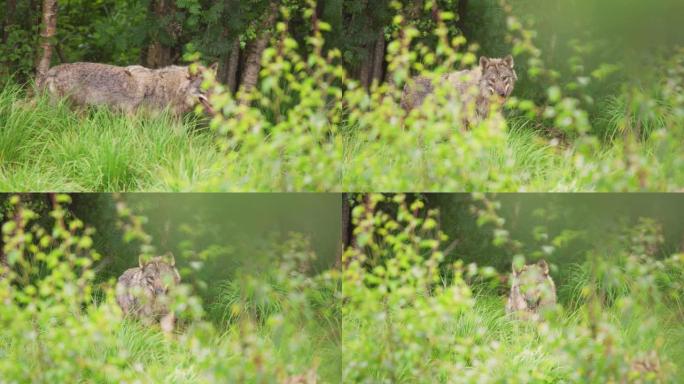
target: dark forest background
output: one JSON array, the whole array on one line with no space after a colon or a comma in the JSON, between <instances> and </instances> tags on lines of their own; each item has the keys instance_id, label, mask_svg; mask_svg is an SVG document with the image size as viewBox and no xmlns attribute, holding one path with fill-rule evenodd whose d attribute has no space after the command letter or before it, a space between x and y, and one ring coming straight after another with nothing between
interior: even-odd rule
<instances>
[{"instance_id":1,"label":"dark forest background","mask_svg":"<svg viewBox=\"0 0 684 384\"><path fill-rule=\"evenodd\" d=\"M618 65L624 70L610 82L591 82L589 96L596 100L614 91L628 80L632 84L647 80L648 73L644 71L682 42L681 25L682 3L674 0L661 0L654 2L625 1L557 0L420 0L416 1L362 0L1 0L0 7L0 77L12 76L21 83L31 80L41 56L41 21L47 8L56 14L56 30L52 42L55 50L50 60L51 65L80 61L102 62L123 65L140 64L154 68L184 62L184 54L198 52L204 62L219 62L219 80L234 90L241 84L251 85L257 83L261 54L271 41L277 21L286 20L289 32L302 48L312 29L312 21L325 21L331 27L325 32L326 50L339 48L343 63L351 76L368 87L374 79L381 82L387 79L386 54L394 32L409 23L417 27L421 35L413 42L435 48L437 40L433 32L440 12L450 12L454 17L448 23L449 37L465 36L470 48L489 56L502 56L510 53L513 45L508 32L519 29L509 17L514 16L533 32L532 38L542 54L536 58L524 52L512 52L516 56L518 73L524 73L540 59L558 75L582 88L582 76L602 77L616 71L606 64ZM518 94L524 97L545 97L544 84L527 81L523 75ZM396 15L403 15L402 23L392 22ZM306 13L313 8L313 16Z\"/></svg>"}]
</instances>

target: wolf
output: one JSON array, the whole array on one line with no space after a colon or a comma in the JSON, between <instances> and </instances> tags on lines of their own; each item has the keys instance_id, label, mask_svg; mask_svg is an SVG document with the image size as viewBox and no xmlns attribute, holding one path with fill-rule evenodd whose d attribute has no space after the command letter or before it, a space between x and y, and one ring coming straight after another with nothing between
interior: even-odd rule
<instances>
[{"instance_id":1,"label":"wolf","mask_svg":"<svg viewBox=\"0 0 684 384\"><path fill-rule=\"evenodd\" d=\"M541 260L535 264L525 265L519 269L513 264L511 280L511 291L506 306L506 312L519 314L525 317L537 318L540 311L555 305L557 300L556 295L556 288L553 280L549 274L549 267L546 261Z\"/></svg>"},{"instance_id":2,"label":"wolf","mask_svg":"<svg viewBox=\"0 0 684 384\"><path fill-rule=\"evenodd\" d=\"M492 101L500 105L504 103L512 93L518 78L514 66L514 58L509 55L503 58L495 58L481 57L477 67L467 70L458 71L445 74L441 77L442 81L453 87L460 98L465 125L468 126L475 122L486 118L489 114ZM434 92L435 86L429 78L422 76L418 76L404 86L400 105L407 112L420 106L428 96ZM475 106L475 112L468 113L471 104Z\"/></svg>"},{"instance_id":3,"label":"wolf","mask_svg":"<svg viewBox=\"0 0 684 384\"><path fill-rule=\"evenodd\" d=\"M207 93L200 88L205 71L216 71L216 63L208 68L200 66L196 72L185 66L173 66L157 69L151 69L136 65L125 67L96 63L79 62L59 65L50 69L44 78L37 83L38 89L46 91L54 101L65 97L76 106L103 105L130 115L143 107L155 113L168 108L174 116L179 116L189 112L198 104L202 104L207 110L211 111Z\"/></svg>"},{"instance_id":4,"label":"wolf","mask_svg":"<svg viewBox=\"0 0 684 384\"><path fill-rule=\"evenodd\" d=\"M163 331L168 332L173 330L175 323L175 317L168 307L168 291L180 283L180 276L175 266L175 260L172 254L168 253L166 255L154 257L147 261L140 261L139 267L127 269L119 278L116 287L116 300L125 315L137 317L147 324L151 324L159 321Z\"/></svg>"}]
</instances>

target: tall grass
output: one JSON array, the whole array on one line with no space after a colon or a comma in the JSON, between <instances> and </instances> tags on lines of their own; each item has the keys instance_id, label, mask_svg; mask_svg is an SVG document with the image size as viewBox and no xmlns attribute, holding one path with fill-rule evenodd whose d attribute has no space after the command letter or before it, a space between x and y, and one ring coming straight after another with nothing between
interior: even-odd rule
<instances>
[{"instance_id":1,"label":"tall grass","mask_svg":"<svg viewBox=\"0 0 684 384\"><path fill-rule=\"evenodd\" d=\"M343 335L344 381L365 383L402 383L425 382L448 383L530 383L589 382L660 383L679 382L683 379L684 340L683 311L679 304L684 286L674 278L684 271L681 255L662 255L634 254L646 243L653 244L659 241L651 221L643 221L624 235L609 232L603 236L605 243L587 245L587 252L580 263L569 265L558 259L558 268L552 274L558 285L558 304L542 312L538 320L522 319L505 311L508 288L499 284L510 271L495 271L487 266L488 257L484 254L477 259L483 264L479 266L445 262L441 249L447 238L438 229L436 212L422 212L420 200L407 204L401 195L386 197L374 195L354 210L358 246L346 250L345 259L348 265L343 278ZM505 249L512 249L516 240L507 238L507 227L496 227L494 237L501 236L500 243ZM483 222L504 223L493 208L476 213Z\"/></svg>"},{"instance_id":2,"label":"tall grass","mask_svg":"<svg viewBox=\"0 0 684 384\"><path fill-rule=\"evenodd\" d=\"M336 271L323 271L314 277L291 270L294 265L287 255L269 254L271 263L255 272L244 271L236 280L250 283L244 286L223 282L217 296L208 296L204 302L185 284L174 286L170 299L178 320L172 332L163 332L159 324L145 324L132 316L125 316L116 302L113 279L99 282L93 266L100 258L91 238L94 230L64 210L60 204L69 202L69 195L57 195L52 210L43 216L25 207L20 197L14 195L8 203L10 211L2 225L4 253L10 256L0 264L0 360L0 382L39 383L62 382L115 383L129 382L152 383L282 383L307 373L326 383L340 383L341 349L339 311L336 304L339 281ZM142 219L125 210L121 224L128 238L141 240L141 252L152 247L137 236L147 239L142 228L130 224ZM252 292L271 292L277 285L277 295L268 295L267 306L263 296ZM307 247L300 251L316 260L315 254ZM242 316L222 316L224 310Z\"/></svg>"},{"instance_id":3,"label":"tall grass","mask_svg":"<svg viewBox=\"0 0 684 384\"><path fill-rule=\"evenodd\" d=\"M101 109L73 111L63 102L52 106L46 97L30 100L23 97L21 88L7 84L0 93L0 190L33 191L53 190L70 191L110 191L153 190L170 191L184 189L211 175L214 168L222 164L214 145L212 135L195 120L177 121L165 114L155 117L140 115L130 117Z\"/></svg>"},{"instance_id":4,"label":"tall grass","mask_svg":"<svg viewBox=\"0 0 684 384\"><path fill-rule=\"evenodd\" d=\"M535 121L515 116L506 121L490 120L468 131L453 126L453 117L447 112L453 105L425 107L434 112L413 116L402 125L398 101L371 95L378 104L373 104L364 92L357 90L345 96L359 105L338 122L326 121L322 115L328 106L317 106L310 117L299 109L289 111L275 123L267 121L268 106L256 106L231 113L229 122L217 123L218 132L212 130L199 118L187 117L181 122L165 114L154 116L143 113L127 116L101 108L73 110L63 102L52 106L44 96L34 100L24 97L22 88L9 84L0 91L0 191L190 191L347 191L351 190L442 191L630 191L639 190L660 191L679 190L684 184L684 159L678 145L681 134L680 118L665 107L653 108L625 119L624 102L617 100L601 114L609 140L601 141L591 135L565 142L550 139L540 132Z\"/></svg>"}]
</instances>

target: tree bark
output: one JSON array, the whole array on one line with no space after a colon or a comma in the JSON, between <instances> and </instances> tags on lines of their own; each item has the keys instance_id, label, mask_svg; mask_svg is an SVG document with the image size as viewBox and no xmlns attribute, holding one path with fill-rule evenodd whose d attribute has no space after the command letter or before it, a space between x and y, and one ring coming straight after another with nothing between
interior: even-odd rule
<instances>
[{"instance_id":1,"label":"tree bark","mask_svg":"<svg viewBox=\"0 0 684 384\"><path fill-rule=\"evenodd\" d=\"M278 1L271 1L266 16L259 26L260 33L250 45L245 64L242 80L242 91L245 96L257 85L259 74L261 67L261 60L263 53L267 46L270 39L272 29L275 24L277 12ZM243 97L240 104L245 104L249 102L247 98Z\"/></svg>"},{"instance_id":2,"label":"tree bark","mask_svg":"<svg viewBox=\"0 0 684 384\"><path fill-rule=\"evenodd\" d=\"M362 63L359 74L359 78L363 87L369 90L372 79L372 71L374 54L374 50L372 50L370 46L366 46L366 56Z\"/></svg>"},{"instance_id":3,"label":"tree bark","mask_svg":"<svg viewBox=\"0 0 684 384\"><path fill-rule=\"evenodd\" d=\"M342 243L345 250L351 245L352 233L351 207L351 205L349 200L350 196L347 192L342 195Z\"/></svg>"},{"instance_id":4,"label":"tree bark","mask_svg":"<svg viewBox=\"0 0 684 384\"><path fill-rule=\"evenodd\" d=\"M37 82L41 83L45 77L50 67L52 55L52 46L51 41L56 33L57 11L57 0L44 0L43 5L43 24L41 34L41 48L42 53L36 69L37 75Z\"/></svg>"},{"instance_id":5,"label":"tree bark","mask_svg":"<svg viewBox=\"0 0 684 384\"><path fill-rule=\"evenodd\" d=\"M385 31L381 30L375 45L373 61L373 72L372 81L377 81L379 85L383 79L384 64L385 50L385 41L384 32Z\"/></svg>"},{"instance_id":6,"label":"tree bark","mask_svg":"<svg viewBox=\"0 0 684 384\"><path fill-rule=\"evenodd\" d=\"M146 56L146 66L152 68L159 68L172 64L172 48L164 45L163 46L157 34L150 43L147 49ZM173 5L173 0L153 0L150 4L150 8L151 12L156 19L160 20L172 13L174 4ZM167 26L164 28L169 35L173 35L172 27Z\"/></svg>"},{"instance_id":7,"label":"tree bark","mask_svg":"<svg viewBox=\"0 0 684 384\"><path fill-rule=\"evenodd\" d=\"M239 37L234 37L233 42L230 54L229 53L226 69L226 77L225 81L231 93L236 93L238 86L238 73L240 50L240 42Z\"/></svg>"},{"instance_id":8,"label":"tree bark","mask_svg":"<svg viewBox=\"0 0 684 384\"><path fill-rule=\"evenodd\" d=\"M459 17L456 25L466 38L469 39L469 35L465 29L465 22L467 14L468 4L468 0L459 0L457 8L458 16Z\"/></svg>"}]
</instances>

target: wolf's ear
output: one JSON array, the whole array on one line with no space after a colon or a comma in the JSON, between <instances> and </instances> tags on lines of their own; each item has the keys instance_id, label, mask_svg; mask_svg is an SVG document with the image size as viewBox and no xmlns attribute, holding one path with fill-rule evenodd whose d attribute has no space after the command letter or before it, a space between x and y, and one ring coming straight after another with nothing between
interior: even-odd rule
<instances>
[{"instance_id":1,"label":"wolf's ear","mask_svg":"<svg viewBox=\"0 0 684 384\"><path fill-rule=\"evenodd\" d=\"M143 257L139 256L139 265L140 269L144 269L145 265L147 264L144 259Z\"/></svg>"},{"instance_id":2,"label":"wolf's ear","mask_svg":"<svg viewBox=\"0 0 684 384\"><path fill-rule=\"evenodd\" d=\"M480 66L482 69L483 70L486 68L490 61L489 58L485 57L486 56L481 56L479 62Z\"/></svg>"},{"instance_id":3,"label":"wolf's ear","mask_svg":"<svg viewBox=\"0 0 684 384\"><path fill-rule=\"evenodd\" d=\"M543 260L539 260L537 264L542 270L545 275L548 275L549 273L549 267L548 263L545 260L541 259Z\"/></svg>"},{"instance_id":4,"label":"wolf's ear","mask_svg":"<svg viewBox=\"0 0 684 384\"><path fill-rule=\"evenodd\" d=\"M216 74L218 70L219 64L217 61L209 66L209 70L214 74Z\"/></svg>"},{"instance_id":5,"label":"wolf's ear","mask_svg":"<svg viewBox=\"0 0 684 384\"><path fill-rule=\"evenodd\" d=\"M514 60L512 56L512 55L508 54L503 60L503 61L509 68L513 69L514 67Z\"/></svg>"}]
</instances>

